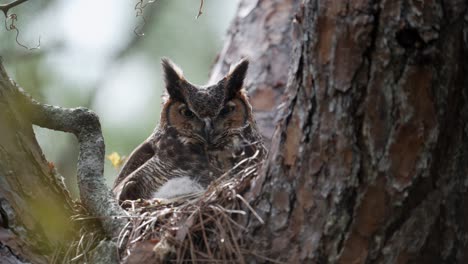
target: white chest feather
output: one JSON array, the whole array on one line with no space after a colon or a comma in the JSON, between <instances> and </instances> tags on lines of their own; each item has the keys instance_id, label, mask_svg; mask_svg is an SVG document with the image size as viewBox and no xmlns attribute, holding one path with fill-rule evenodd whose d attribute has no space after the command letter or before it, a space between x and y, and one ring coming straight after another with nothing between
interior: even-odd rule
<instances>
[{"instance_id":1,"label":"white chest feather","mask_svg":"<svg viewBox=\"0 0 468 264\"><path fill-rule=\"evenodd\" d=\"M169 180L165 183L153 194L153 198L168 199L176 198L176 197L193 193L204 191L204 188L200 184L186 176L180 177L173 178Z\"/></svg>"}]
</instances>

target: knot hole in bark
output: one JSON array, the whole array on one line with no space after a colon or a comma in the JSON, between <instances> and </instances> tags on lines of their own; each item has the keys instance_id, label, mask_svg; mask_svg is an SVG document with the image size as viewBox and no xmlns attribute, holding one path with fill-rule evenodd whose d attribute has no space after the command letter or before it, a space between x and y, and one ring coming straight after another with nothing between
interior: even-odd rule
<instances>
[{"instance_id":1,"label":"knot hole in bark","mask_svg":"<svg viewBox=\"0 0 468 264\"><path fill-rule=\"evenodd\" d=\"M421 37L417 29L409 27L406 27L396 32L395 37L399 45L406 49L423 49L426 43L424 41Z\"/></svg>"}]
</instances>

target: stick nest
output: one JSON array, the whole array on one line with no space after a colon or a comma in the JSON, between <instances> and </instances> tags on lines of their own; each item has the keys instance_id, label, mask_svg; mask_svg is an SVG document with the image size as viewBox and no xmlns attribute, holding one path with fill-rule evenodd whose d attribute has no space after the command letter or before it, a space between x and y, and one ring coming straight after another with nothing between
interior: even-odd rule
<instances>
[{"instance_id":1,"label":"stick nest","mask_svg":"<svg viewBox=\"0 0 468 264\"><path fill-rule=\"evenodd\" d=\"M264 222L241 194L250 186L251 181L257 174L261 164L250 159L246 159L233 169L212 183L204 192L190 195L171 200L147 200L127 201L122 205L128 210L130 221L128 226L122 231L118 241L119 247L127 249L123 255L123 263L138 263L155 262L184 263L191 262L214 263L218 262L245 263L248 256L262 257L245 246L249 244L249 237L243 224L247 223L247 215L253 215L260 223Z\"/></svg>"}]
</instances>

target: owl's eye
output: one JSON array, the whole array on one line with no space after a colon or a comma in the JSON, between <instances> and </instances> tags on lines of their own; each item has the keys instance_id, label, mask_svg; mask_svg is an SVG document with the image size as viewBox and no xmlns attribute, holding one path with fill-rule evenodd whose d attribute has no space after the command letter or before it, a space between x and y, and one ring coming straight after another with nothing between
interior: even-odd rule
<instances>
[{"instance_id":1,"label":"owl's eye","mask_svg":"<svg viewBox=\"0 0 468 264\"><path fill-rule=\"evenodd\" d=\"M220 115L223 116L225 116L234 111L235 107L236 106L232 104L228 104L220 111Z\"/></svg>"},{"instance_id":2,"label":"owl's eye","mask_svg":"<svg viewBox=\"0 0 468 264\"><path fill-rule=\"evenodd\" d=\"M184 109L180 109L182 110L180 111L182 115L188 118L190 118L194 117L194 113L188 109L186 108L182 108Z\"/></svg>"}]
</instances>

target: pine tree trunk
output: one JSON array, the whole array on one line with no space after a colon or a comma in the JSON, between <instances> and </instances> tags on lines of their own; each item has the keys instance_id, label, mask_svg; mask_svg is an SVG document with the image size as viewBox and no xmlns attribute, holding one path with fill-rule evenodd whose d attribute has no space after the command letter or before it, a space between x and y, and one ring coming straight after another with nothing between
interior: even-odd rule
<instances>
[{"instance_id":1,"label":"pine tree trunk","mask_svg":"<svg viewBox=\"0 0 468 264\"><path fill-rule=\"evenodd\" d=\"M468 106L467 7L464 1L304 1L303 9L295 16L293 34L294 48L286 93L287 101L279 114L281 119L273 139L265 175L257 180L249 196L266 223L260 226L254 217L250 218L250 230L263 250L269 252L268 256L293 263L468 263L468 217L466 213L468 174Z\"/></svg>"},{"instance_id":2,"label":"pine tree trunk","mask_svg":"<svg viewBox=\"0 0 468 264\"><path fill-rule=\"evenodd\" d=\"M242 58L246 57L251 61L245 83L245 88L248 92L258 126L265 140L265 144L269 147L275 127L278 106L282 101L287 79L292 45L291 38L293 17L299 5L299 1L270 0L266 1L250 0L241 0L236 16L228 31L228 35L223 48L212 71L210 83L216 81L226 75L229 70L229 66L235 64Z\"/></svg>"}]
</instances>

